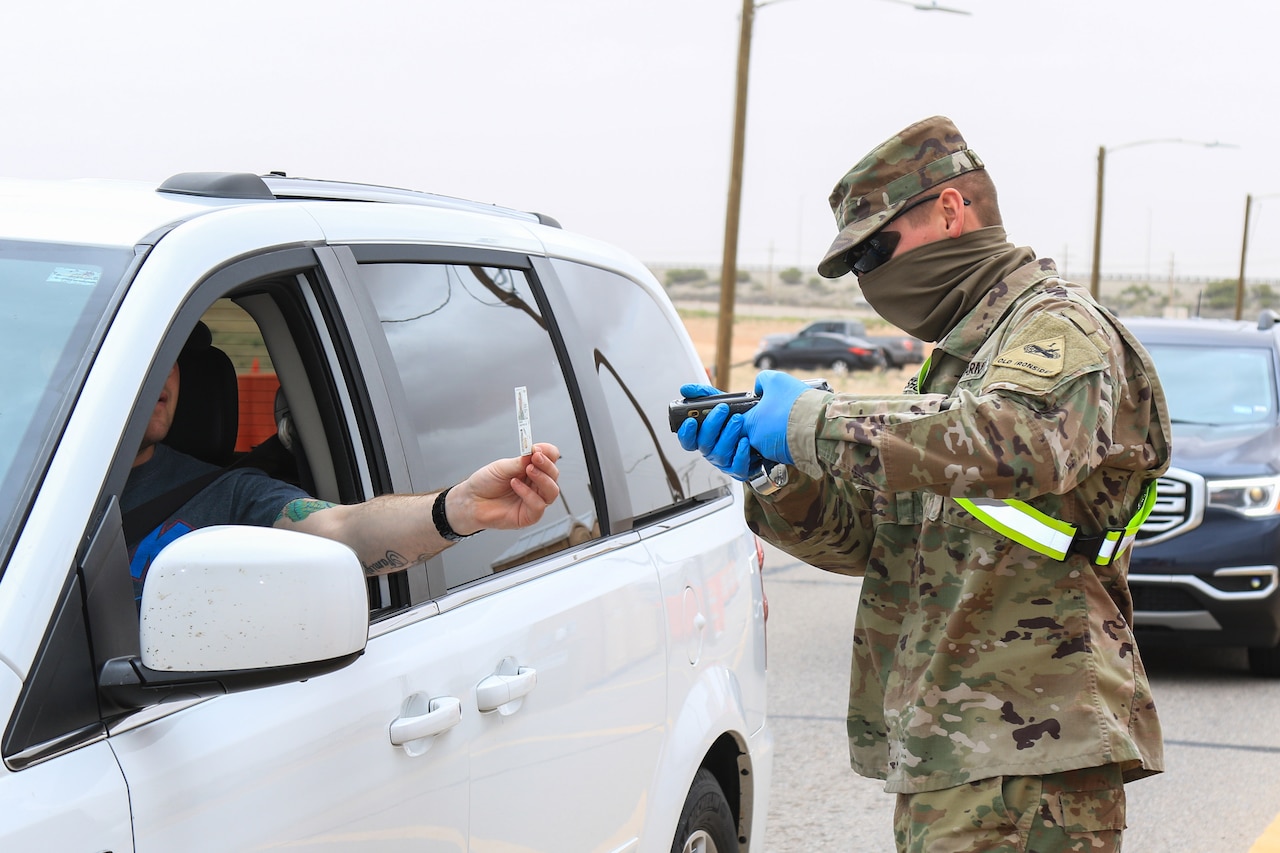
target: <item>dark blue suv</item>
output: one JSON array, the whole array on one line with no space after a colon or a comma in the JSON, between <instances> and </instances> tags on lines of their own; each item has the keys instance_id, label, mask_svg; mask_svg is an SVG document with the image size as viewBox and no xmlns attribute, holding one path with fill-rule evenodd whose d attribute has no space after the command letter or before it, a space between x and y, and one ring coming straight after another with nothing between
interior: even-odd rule
<instances>
[{"instance_id":1,"label":"dark blue suv","mask_svg":"<svg viewBox=\"0 0 1280 853\"><path fill-rule=\"evenodd\" d=\"M1159 481L1157 505L1140 531L1131 558L1129 582L1134 599L1136 632L1146 644L1246 646L1250 668L1257 675L1280 676L1280 423L1277 377L1280 373L1280 316L1267 309L1256 323L1205 319L1125 319L1125 324L1151 352L1167 395L1173 432L1172 465Z\"/></svg>"}]
</instances>

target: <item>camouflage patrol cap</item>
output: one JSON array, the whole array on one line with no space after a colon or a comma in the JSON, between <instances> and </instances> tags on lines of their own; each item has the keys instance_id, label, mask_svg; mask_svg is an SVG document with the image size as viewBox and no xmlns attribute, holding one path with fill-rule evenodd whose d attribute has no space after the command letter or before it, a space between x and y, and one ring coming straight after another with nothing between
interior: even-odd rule
<instances>
[{"instance_id":1,"label":"camouflage patrol cap","mask_svg":"<svg viewBox=\"0 0 1280 853\"><path fill-rule=\"evenodd\" d=\"M897 214L913 197L925 193L939 183L985 166L980 158L968 148L961 134L949 117L934 116L907 127L878 146L854 166L837 184L829 199L840 232L818 267L818 272L826 278L837 278L850 271L844 257L847 251L875 233Z\"/></svg>"}]
</instances>

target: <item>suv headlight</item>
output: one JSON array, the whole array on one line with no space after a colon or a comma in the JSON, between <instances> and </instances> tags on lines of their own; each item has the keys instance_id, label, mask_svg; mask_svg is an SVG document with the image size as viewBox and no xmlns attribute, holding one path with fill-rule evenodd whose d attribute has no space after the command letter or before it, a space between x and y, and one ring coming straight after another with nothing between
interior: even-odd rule
<instances>
[{"instance_id":1,"label":"suv headlight","mask_svg":"<svg viewBox=\"0 0 1280 853\"><path fill-rule=\"evenodd\" d=\"M1262 517L1280 514L1280 477L1262 477L1224 480L1207 480L1207 506L1227 509L1251 517Z\"/></svg>"}]
</instances>

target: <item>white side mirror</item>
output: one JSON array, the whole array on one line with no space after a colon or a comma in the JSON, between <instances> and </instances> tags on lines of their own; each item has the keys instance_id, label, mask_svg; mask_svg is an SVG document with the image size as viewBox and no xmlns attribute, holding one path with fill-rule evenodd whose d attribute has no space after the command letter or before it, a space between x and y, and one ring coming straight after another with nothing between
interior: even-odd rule
<instances>
[{"instance_id":1,"label":"white side mirror","mask_svg":"<svg viewBox=\"0 0 1280 853\"><path fill-rule=\"evenodd\" d=\"M199 673L282 667L348 657L363 650L368 636L368 596L362 567L353 551L339 542L297 532L249 526L217 526L190 532L164 548L150 566L143 591L140 616L141 664L151 671Z\"/></svg>"}]
</instances>

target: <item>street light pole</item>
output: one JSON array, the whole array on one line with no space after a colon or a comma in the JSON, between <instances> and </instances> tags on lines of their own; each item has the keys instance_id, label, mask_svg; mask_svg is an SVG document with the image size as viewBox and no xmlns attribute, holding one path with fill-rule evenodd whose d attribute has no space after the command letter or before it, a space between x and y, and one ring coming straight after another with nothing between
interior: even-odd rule
<instances>
[{"instance_id":1,"label":"street light pole","mask_svg":"<svg viewBox=\"0 0 1280 853\"><path fill-rule=\"evenodd\" d=\"M1099 300L1100 288L1100 271L1104 178L1105 157L1108 151L1117 151L1121 149L1153 144L1183 144L1209 148L1220 147L1237 147L1230 144L1218 142L1203 142L1178 138L1163 138L1134 141L1110 147L1099 146L1097 166L1096 199L1092 264L1090 280L1090 292L1095 300Z\"/></svg>"},{"instance_id":2,"label":"street light pole","mask_svg":"<svg viewBox=\"0 0 1280 853\"><path fill-rule=\"evenodd\" d=\"M755 7L755 0L743 0L737 68L735 111L731 168L722 264L715 364L712 378L717 387L727 389L729 380L732 331L737 272L736 263L740 216L750 47Z\"/></svg>"}]
</instances>

